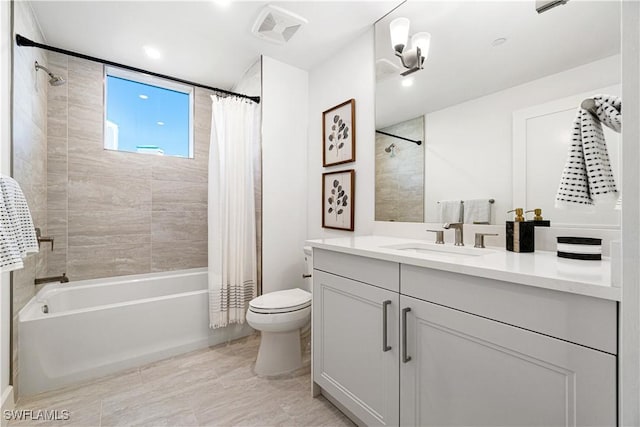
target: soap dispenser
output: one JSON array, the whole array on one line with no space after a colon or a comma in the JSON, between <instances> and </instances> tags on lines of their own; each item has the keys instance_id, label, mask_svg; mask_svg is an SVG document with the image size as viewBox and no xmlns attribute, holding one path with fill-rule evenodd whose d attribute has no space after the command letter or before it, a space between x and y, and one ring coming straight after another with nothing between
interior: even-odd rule
<instances>
[{"instance_id":1,"label":"soap dispenser","mask_svg":"<svg viewBox=\"0 0 640 427\"><path fill-rule=\"evenodd\" d=\"M544 220L542 216L542 209L538 208L535 209L526 211L525 212L525 213L534 212L534 217L532 221L528 221L528 222L532 222L535 226L550 227L550 221L548 220Z\"/></svg>"},{"instance_id":2,"label":"soap dispenser","mask_svg":"<svg viewBox=\"0 0 640 427\"><path fill-rule=\"evenodd\" d=\"M507 212L515 212L515 219L512 221L506 221L506 249L509 251L522 253L525 252L534 252L535 248L535 226L532 221L525 221L523 214L524 211L521 207Z\"/></svg>"}]
</instances>

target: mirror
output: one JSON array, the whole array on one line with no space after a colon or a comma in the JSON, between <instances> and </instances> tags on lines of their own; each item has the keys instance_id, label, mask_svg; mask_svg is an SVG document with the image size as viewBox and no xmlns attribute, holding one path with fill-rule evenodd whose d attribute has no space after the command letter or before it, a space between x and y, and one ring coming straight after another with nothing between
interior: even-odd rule
<instances>
[{"instance_id":1,"label":"mirror","mask_svg":"<svg viewBox=\"0 0 640 427\"><path fill-rule=\"evenodd\" d=\"M440 222L440 201L477 199L494 201L490 206L490 223L499 225L512 216L507 211L516 207L543 208L543 216L555 226L619 227L619 211L612 206L599 207L593 212L566 213L554 207L555 196L569 148L573 119L582 100L599 93L620 96L620 2L572 0L538 15L534 2L468 2L454 1L406 2L375 24L376 92L376 130L413 140L423 140L421 145L379 133L376 137L376 201L375 220L380 221ZM390 23L400 17L408 18L410 26L407 45L400 59L396 54L391 40ZM620 135L605 128L605 135L615 177L620 189L619 156ZM415 67L417 61L411 41L412 36L422 32L430 33L430 42L423 37L419 45L426 54L422 69L401 76Z\"/></svg>"}]
</instances>

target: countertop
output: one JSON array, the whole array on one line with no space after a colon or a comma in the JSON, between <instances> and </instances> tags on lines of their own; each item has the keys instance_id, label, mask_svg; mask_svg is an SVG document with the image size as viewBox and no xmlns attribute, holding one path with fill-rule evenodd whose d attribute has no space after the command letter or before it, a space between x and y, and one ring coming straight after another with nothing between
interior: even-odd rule
<instances>
[{"instance_id":1,"label":"countertop","mask_svg":"<svg viewBox=\"0 0 640 427\"><path fill-rule=\"evenodd\" d=\"M558 258L555 252L537 251L533 253L514 253L501 248L491 247L486 248L487 255L469 256L453 254L415 253L382 247L410 243L433 244L429 241L383 236L355 236L353 237L309 240L305 243L312 247L366 257L497 280L582 295L616 301L621 299L621 289L611 285L611 264L609 259L604 258L600 261L587 261Z\"/></svg>"}]
</instances>

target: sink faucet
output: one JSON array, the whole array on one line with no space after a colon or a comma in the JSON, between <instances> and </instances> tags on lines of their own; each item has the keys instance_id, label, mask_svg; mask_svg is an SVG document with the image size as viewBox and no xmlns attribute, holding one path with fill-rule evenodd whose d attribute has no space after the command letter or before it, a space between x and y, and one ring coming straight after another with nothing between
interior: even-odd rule
<instances>
[{"instance_id":1,"label":"sink faucet","mask_svg":"<svg viewBox=\"0 0 640 427\"><path fill-rule=\"evenodd\" d=\"M464 246L463 237L463 223L447 223L443 224L443 229L454 229L455 231L455 241L454 245L457 246Z\"/></svg>"}]
</instances>

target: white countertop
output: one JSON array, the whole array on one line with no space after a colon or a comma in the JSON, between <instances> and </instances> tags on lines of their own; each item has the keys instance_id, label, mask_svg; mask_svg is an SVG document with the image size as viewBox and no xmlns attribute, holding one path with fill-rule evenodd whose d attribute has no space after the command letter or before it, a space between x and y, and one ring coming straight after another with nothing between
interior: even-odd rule
<instances>
[{"instance_id":1,"label":"white countertop","mask_svg":"<svg viewBox=\"0 0 640 427\"><path fill-rule=\"evenodd\" d=\"M415 253L386 248L384 246L408 243L432 244L432 241L417 240L384 236L354 236L354 237L311 240L305 242L311 247L394 262L447 271L565 292L617 301L621 299L621 288L611 286L611 265L609 259L598 261L588 261L559 258L555 252L537 251L533 253L516 253L493 247L486 247L487 254L478 256L430 253Z\"/></svg>"}]
</instances>

